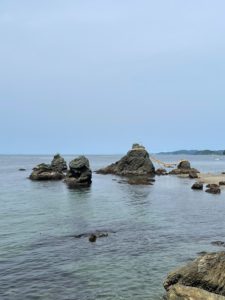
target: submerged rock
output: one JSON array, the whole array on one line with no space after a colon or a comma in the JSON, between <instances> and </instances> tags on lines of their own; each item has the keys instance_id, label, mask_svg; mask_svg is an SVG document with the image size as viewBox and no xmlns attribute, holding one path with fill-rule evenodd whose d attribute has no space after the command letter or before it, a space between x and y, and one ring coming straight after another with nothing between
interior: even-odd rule
<instances>
[{"instance_id":1,"label":"submerged rock","mask_svg":"<svg viewBox=\"0 0 225 300\"><path fill-rule=\"evenodd\" d=\"M72 236L75 238L84 238L88 237L89 238L95 236L97 240L97 238L109 237L107 236L109 235L108 231L100 231L99 230L92 232L88 232ZM114 233L113 231L110 232Z\"/></svg>"},{"instance_id":2,"label":"submerged rock","mask_svg":"<svg viewBox=\"0 0 225 300\"><path fill-rule=\"evenodd\" d=\"M65 179L65 183L71 188L82 187L87 187L91 185L92 181L92 172L90 168L89 161L85 156L79 156L79 157L73 160L69 163L69 171L68 171Z\"/></svg>"},{"instance_id":3,"label":"submerged rock","mask_svg":"<svg viewBox=\"0 0 225 300\"><path fill-rule=\"evenodd\" d=\"M199 182L195 182L192 186L192 189L197 190L203 190L203 184Z\"/></svg>"},{"instance_id":4,"label":"submerged rock","mask_svg":"<svg viewBox=\"0 0 225 300\"><path fill-rule=\"evenodd\" d=\"M175 175L188 175L193 176L191 175L196 176L193 174L201 173L196 169L191 167L191 165L189 161L185 160L181 161L177 166L178 167L174 169L168 174Z\"/></svg>"},{"instance_id":5,"label":"submerged rock","mask_svg":"<svg viewBox=\"0 0 225 300\"><path fill-rule=\"evenodd\" d=\"M26 171L26 169L24 168L19 168L18 171Z\"/></svg>"},{"instance_id":6,"label":"submerged rock","mask_svg":"<svg viewBox=\"0 0 225 300\"><path fill-rule=\"evenodd\" d=\"M149 154L144 147L138 144L134 144L132 148L127 154L118 161L117 162L110 165L105 168L96 171L96 173L101 174L113 174L123 176L131 176L129 175L140 176L152 175L155 173L155 169L153 164L149 157Z\"/></svg>"},{"instance_id":7,"label":"submerged rock","mask_svg":"<svg viewBox=\"0 0 225 300\"><path fill-rule=\"evenodd\" d=\"M94 234L91 234L89 237L89 242L95 242L97 238L98 237Z\"/></svg>"},{"instance_id":8,"label":"submerged rock","mask_svg":"<svg viewBox=\"0 0 225 300\"><path fill-rule=\"evenodd\" d=\"M62 156L59 155L61 154L56 154L56 156L55 154L51 163L51 165L52 169L56 171L63 172L67 171L67 166L66 162Z\"/></svg>"},{"instance_id":9,"label":"submerged rock","mask_svg":"<svg viewBox=\"0 0 225 300\"><path fill-rule=\"evenodd\" d=\"M167 294L168 299L180 299L178 300L187 299L212 299L212 300L221 298L216 298L218 295L225 296L225 252L220 252L218 253L208 253L201 256L185 266L177 269L169 274L164 282L164 287L168 293ZM176 294L174 294L173 289L177 287L177 284L180 285L192 288L197 288L196 292L195 294L193 290L193 296L188 298L187 297L182 289L179 289L180 298L175 298ZM204 291L212 293L212 295L209 295L205 298L197 298L197 295L205 295Z\"/></svg>"},{"instance_id":10,"label":"submerged rock","mask_svg":"<svg viewBox=\"0 0 225 300\"><path fill-rule=\"evenodd\" d=\"M221 241L214 241L210 243L214 246L222 247L225 247L225 242Z\"/></svg>"}]
</instances>

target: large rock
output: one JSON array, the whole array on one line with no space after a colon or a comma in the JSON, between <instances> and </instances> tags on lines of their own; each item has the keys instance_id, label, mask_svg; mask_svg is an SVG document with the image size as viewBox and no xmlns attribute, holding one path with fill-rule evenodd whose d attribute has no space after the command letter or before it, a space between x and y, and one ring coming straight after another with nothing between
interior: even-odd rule
<instances>
[{"instance_id":1,"label":"large rock","mask_svg":"<svg viewBox=\"0 0 225 300\"><path fill-rule=\"evenodd\" d=\"M89 161L85 156L79 156L79 157L73 160L69 163L69 171L68 171L65 179L65 183L71 188L82 187L87 187L91 185L92 181L92 172L90 168Z\"/></svg>"},{"instance_id":2,"label":"large rock","mask_svg":"<svg viewBox=\"0 0 225 300\"><path fill-rule=\"evenodd\" d=\"M59 155L61 154L56 154L56 156L55 154L51 163L51 167L56 171L63 172L67 171L67 166L66 162L62 156Z\"/></svg>"},{"instance_id":3,"label":"large rock","mask_svg":"<svg viewBox=\"0 0 225 300\"><path fill-rule=\"evenodd\" d=\"M32 180L60 180L64 178L64 174L61 172L54 170L51 165L46 164L42 163L42 164L37 165L33 170L29 177Z\"/></svg>"},{"instance_id":4,"label":"large rock","mask_svg":"<svg viewBox=\"0 0 225 300\"><path fill-rule=\"evenodd\" d=\"M178 167L174 169L168 174L175 175L190 175L191 178L193 173L194 174L201 173L196 169L191 167L191 166L190 162L186 160L182 160L182 162L181 160L177 166Z\"/></svg>"},{"instance_id":5,"label":"large rock","mask_svg":"<svg viewBox=\"0 0 225 300\"><path fill-rule=\"evenodd\" d=\"M112 174L124 176L128 176L133 175L137 176L141 175L142 176L151 175L155 173L155 169L153 164L149 157L148 153L143 146L137 145L139 144L134 144L131 150L123 157L118 161L117 162L110 165L105 168L99 170L95 173L102 174Z\"/></svg>"},{"instance_id":6,"label":"large rock","mask_svg":"<svg viewBox=\"0 0 225 300\"><path fill-rule=\"evenodd\" d=\"M171 298L170 294L174 294L170 290L179 284L184 286L198 288L198 289L223 296L225 296L225 252L220 252L218 253L207 253L199 257L192 262L170 273L166 279L164 283L164 287L168 292L167 294L169 298L167 299L192 299L192 298L185 298L184 296L180 296L180 298ZM215 295L209 295L208 294L209 298L203 298L204 299L217 299ZM192 297L195 299L203 299L201 298Z\"/></svg>"}]
</instances>

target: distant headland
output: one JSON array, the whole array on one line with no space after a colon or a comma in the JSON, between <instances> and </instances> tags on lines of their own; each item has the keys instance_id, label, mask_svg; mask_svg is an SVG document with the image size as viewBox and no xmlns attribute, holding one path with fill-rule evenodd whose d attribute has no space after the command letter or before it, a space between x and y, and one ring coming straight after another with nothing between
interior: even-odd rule
<instances>
[{"instance_id":1,"label":"distant headland","mask_svg":"<svg viewBox=\"0 0 225 300\"><path fill-rule=\"evenodd\" d=\"M225 150L176 150L178 151L164 152L160 152L157 154L172 155L184 155L182 154L189 155L225 155Z\"/></svg>"}]
</instances>

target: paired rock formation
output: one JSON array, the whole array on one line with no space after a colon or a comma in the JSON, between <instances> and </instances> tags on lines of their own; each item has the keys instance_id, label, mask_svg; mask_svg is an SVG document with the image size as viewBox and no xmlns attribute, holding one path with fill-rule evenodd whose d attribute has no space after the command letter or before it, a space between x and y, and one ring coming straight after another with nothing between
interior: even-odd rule
<instances>
[{"instance_id":1,"label":"paired rock formation","mask_svg":"<svg viewBox=\"0 0 225 300\"><path fill-rule=\"evenodd\" d=\"M79 156L79 157L73 160L69 163L69 170L66 175L65 182L68 186L70 188L83 187L87 187L91 185L92 181L92 172L90 168L89 160L84 156Z\"/></svg>"},{"instance_id":2,"label":"paired rock formation","mask_svg":"<svg viewBox=\"0 0 225 300\"><path fill-rule=\"evenodd\" d=\"M105 168L96 171L96 173L101 174L111 174L123 176L145 176L152 175L155 173L155 169L153 164L149 157L149 154L144 147L138 144L134 144L132 148L127 154L118 161L117 162L110 165Z\"/></svg>"},{"instance_id":3,"label":"paired rock formation","mask_svg":"<svg viewBox=\"0 0 225 300\"><path fill-rule=\"evenodd\" d=\"M207 253L199 257L192 262L170 273L166 279L164 283L164 287L167 292L167 300L221 300L225 300L225 252L220 252L218 253Z\"/></svg>"},{"instance_id":4,"label":"paired rock formation","mask_svg":"<svg viewBox=\"0 0 225 300\"><path fill-rule=\"evenodd\" d=\"M63 179L65 175L64 174L63 172L67 170L67 168L66 161L58 154L56 155L55 155L51 163L52 164L46 164L44 163L40 164L33 168L33 172L30 174L29 178L32 180L59 180Z\"/></svg>"},{"instance_id":5,"label":"paired rock formation","mask_svg":"<svg viewBox=\"0 0 225 300\"><path fill-rule=\"evenodd\" d=\"M197 174L198 173L200 172L196 169L191 167L191 165L189 161L185 160L184 160L182 161L178 164L177 168L172 170L169 174L174 175L188 175L193 178L196 178Z\"/></svg>"}]
</instances>

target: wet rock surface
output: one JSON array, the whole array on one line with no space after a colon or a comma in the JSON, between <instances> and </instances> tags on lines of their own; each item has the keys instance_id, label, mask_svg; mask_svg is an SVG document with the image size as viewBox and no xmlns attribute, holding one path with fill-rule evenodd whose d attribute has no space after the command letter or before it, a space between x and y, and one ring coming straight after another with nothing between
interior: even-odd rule
<instances>
[{"instance_id":1,"label":"wet rock surface","mask_svg":"<svg viewBox=\"0 0 225 300\"><path fill-rule=\"evenodd\" d=\"M155 174L159 176L164 175L168 175L168 174L167 170L163 168L160 168L156 170L155 173Z\"/></svg>"},{"instance_id":2,"label":"wet rock surface","mask_svg":"<svg viewBox=\"0 0 225 300\"><path fill-rule=\"evenodd\" d=\"M192 189L195 190L203 190L203 184L198 182L196 182L192 185Z\"/></svg>"},{"instance_id":3,"label":"wet rock surface","mask_svg":"<svg viewBox=\"0 0 225 300\"><path fill-rule=\"evenodd\" d=\"M69 170L66 175L65 182L68 186L70 188L84 187L88 187L91 185L92 181L92 172L90 168L89 160L84 156L78 156L80 157L76 158L69 163Z\"/></svg>"},{"instance_id":4,"label":"wet rock surface","mask_svg":"<svg viewBox=\"0 0 225 300\"><path fill-rule=\"evenodd\" d=\"M209 188L204 191L211 194L220 194L221 193L221 189L217 186L211 186L213 187L209 187Z\"/></svg>"},{"instance_id":5,"label":"wet rock surface","mask_svg":"<svg viewBox=\"0 0 225 300\"><path fill-rule=\"evenodd\" d=\"M64 174L61 172L54 170L51 165L46 164L42 163L42 164L37 165L33 170L29 177L29 179L34 180L55 180L60 180L64 178Z\"/></svg>"},{"instance_id":6,"label":"wet rock surface","mask_svg":"<svg viewBox=\"0 0 225 300\"><path fill-rule=\"evenodd\" d=\"M198 178L198 174L196 172L190 171L189 174L189 178L194 179Z\"/></svg>"},{"instance_id":7,"label":"wet rock surface","mask_svg":"<svg viewBox=\"0 0 225 300\"><path fill-rule=\"evenodd\" d=\"M225 252L219 252L217 253L208 253L201 256L185 266L177 269L169 274L164 282L164 287L168 293L167 294L168 299L205 299L203 298L196 298L199 293L205 294L204 291L211 293L210 297L215 297L213 298L204 298L207 299L218 299L216 298L219 294L221 296L225 296ZM171 293L172 295L171 289L174 289L177 284L192 288L198 288L197 294L193 294L193 298L185 298L183 292L180 293L180 298L172 298Z\"/></svg>"},{"instance_id":8,"label":"wet rock surface","mask_svg":"<svg viewBox=\"0 0 225 300\"><path fill-rule=\"evenodd\" d=\"M153 164L151 160L150 159L149 154L142 145L134 144L131 150L123 157L118 161L104 168L97 170L96 173L101 174L111 174L123 176L135 175L136 176L146 176L151 175L155 173L155 169Z\"/></svg>"}]
</instances>

